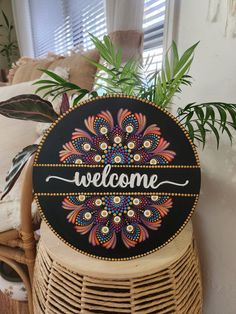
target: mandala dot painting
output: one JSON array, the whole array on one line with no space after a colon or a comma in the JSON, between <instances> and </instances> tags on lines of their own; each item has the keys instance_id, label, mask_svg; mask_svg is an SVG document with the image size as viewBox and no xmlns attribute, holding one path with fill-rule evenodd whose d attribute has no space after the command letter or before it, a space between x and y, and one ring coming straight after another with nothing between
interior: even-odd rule
<instances>
[{"instance_id":1,"label":"mandala dot painting","mask_svg":"<svg viewBox=\"0 0 236 314\"><path fill-rule=\"evenodd\" d=\"M97 97L82 103L59 118L47 131L40 145L35 157L33 177L35 196L43 218L58 237L70 246L80 252L94 257L112 260L124 260L141 256L151 253L169 243L183 228L188 221L197 203L200 187L200 169L199 160L194 146L190 140L187 132L171 114L149 102L134 97L116 96Z\"/></svg>"}]
</instances>

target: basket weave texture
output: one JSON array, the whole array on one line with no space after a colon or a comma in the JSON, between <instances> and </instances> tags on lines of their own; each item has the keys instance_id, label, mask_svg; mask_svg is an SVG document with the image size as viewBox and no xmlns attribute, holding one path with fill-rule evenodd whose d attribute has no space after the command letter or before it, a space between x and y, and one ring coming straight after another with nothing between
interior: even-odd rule
<instances>
[{"instance_id":1,"label":"basket weave texture","mask_svg":"<svg viewBox=\"0 0 236 314\"><path fill-rule=\"evenodd\" d=\"M150 273L146 269L146 273L139 276L127 278L127 274L122 280L122 276L114 274L114 278L107 278L96 276L87 275L70 269L60 261L56 260L55 256L47 247L42 239L39 246L35 269L33 293L34 302L34 312L38 314L91 313L109 314L124 313L176 313L197 314L202 313L202 293L200 271L196 246L192 238L185 251L178 259L171 263L166 267L158 268Z\"/></svg>"}]
</instances>

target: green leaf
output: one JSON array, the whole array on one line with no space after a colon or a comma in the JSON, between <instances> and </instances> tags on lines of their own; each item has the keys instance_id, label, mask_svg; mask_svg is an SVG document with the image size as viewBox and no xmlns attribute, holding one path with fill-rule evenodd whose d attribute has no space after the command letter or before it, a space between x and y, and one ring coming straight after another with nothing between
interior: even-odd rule
<instances>
[{"instance_id":1,"label":"green leaf","mask_svg":"<svg viewBox=\"0 0 236 314\"><path fill-rule=\"evenodd\" d=\"M203 125L204 125L204 112L202 108L198 106L195 106L195 112L197 116L200 120Z\"/></svg>"},{"instance_id":2,"label":"green leaf","mask_svg":"<svg viewBox=\"0 0 236 314\"><path fill-rule=\"evenodd\" d=\"M83 56L84 58L92 64L96 66L99 70L101 70L110 75L113 77L115 76L114 71L113 73L110 69L103 65L99 63L98 63L92 59L89 58L85 56Z\"/></svg>"},{"instance_id":3,"label":"green leaf","mask_svg":"<svg viewBox=\"0 0 236 314\"><path fill-rule=\"evenodd\" d=\"M66 80L65 80L61 77L55 73L49 70L45 69L39 69L41 68L37 69L45 73L49 76L51 77L56 81L60 83L66 83Z\"/></svg>"},{"instance_id":4,"label":"green leaf","mask_svg":"<svg viewBox=\"0 0 236 314\"><path fill-rule=\"evenodd\" d=\"M206 137L206 131L201 123L197 120L194 122L196 122L198 129L200 132L202 140L203 145L203 149L205 147Z\"/></svg>"},{"instance_id":5,"label":"green leaf","mask_svg":"<svg viewBox=\"0 0 236 314\"><path fill-rule=\"evenodd\" d=\"M173 59L173 73L176 73L176 68L179 62L178 50L176 44L174 40L172 43Z\"/></svg>"},{"instance_id":6,"label":"green leaf","mask_svg":"<svg viewBox=\"0 0 236 314\"><path fill-rule=\"evenodd\" d=\"M193 139L194 141L194 129L191 123L190 124L190 120L187 124L186 122L186 126L188 130L189 135L192 141Z\"/></svg>"},{"instance_id":7,"label":"green leaf","mask_svg":"<svg viewBox=\"0 0 236 314\"><path fill-rule=\"evenodd\" d=\"M165 57L165 72L167 80L170 81L171 79L171 72L169 60L168 55L168 53Z\"/></svg>"},{"instance_id":8,"label":"green leaf","mask_svg":"<svg viewBox=\"0 0 236 314\"><path fill-rule=\"evenodd\" d=\"M26 147L21 151L21 152L16 155L12 161L12 165L7 175L6 179L6 183L5 185L1 196L1 200L7 195L14 185L18 178L26 163L30 157L31 155L35 153L38 147L38 145L31 145Z\"/></svg>"},{"instance_id":9,"label":"green leaf","mask_svg":"<svg viewBox=\"0 0 236 314\"><path fill-rule=\"evenodd\" d=\"M54 85L55 85L55 86L59 84L53 80L39 80L35 82L31 85L47 84Z\"/></svg>"},{"instance_id":10,"label":"green leaf","mask_svg":"<svg viewBox=\"0 0 236 314\"><path fill-rule=\"evenodd\" d=\"M81 94L75 98L73 102L73 106L76 106L81 99L86 95L83 94Z\"/></svg>"},{"instance_id":11,"label":"green leaf","mask_svg":"<svg viewBox=\"0 0 236 314\"><path fill-rule=\"evenodd\" d=\"M207 123L209 127L210 127L214 134L216 138L217 144L217 150L219 148L219 144L220 138L219 134L215 126L212 124L208 122Z\"/></svg>"},{"instance_id":12,"label":"green leaf","mask_svg":"<svg viewBox=\"0 0 236 314\"><path fill-rule=\"evenodd\" d=\"M220 115L221 120L220 124L222 128L222 131L224 131L227 119L227 115L225 110L223 110L225 109L219 106L218 108L217 108Z\"/></svg>"},{"instance_id":13,"label":"green leaf","mask_svg":"<svg viewBox=\"0 0 236 314\"><path fill-rule=\"evenodd\" d=\"M40 122L45 122L49 123L55 121L58 116L53 109L51 103L43 99L36 95L22 95L14 97L6 101L0 102L0 114L7 117L12 118L24 120L30 120Z\"/></svg>"},{"instance_id":14,"label":"green leaf","mask_svg":"<svg viewBox=\"0 0 236 314\"><path fill-rule=\"evenodd\" d=\"M9 29L10 24L8 19L6 15L2 9L2 14L6 24Z\"/></svg>"},{"instance_id":15,"label":"green leaf","mask_svg":"<svg viewBox=\"0 0 236 314\"><path fill-rule=\"evenodd\" d=\"M192 60L192 56L193 54L195 49L199 43L198 41L197 43L196 43L192 46L186 50L180 59L175 69L174 75L176 75L181 69L188 61L191 57Z\"/></svg>"}]
</instances>

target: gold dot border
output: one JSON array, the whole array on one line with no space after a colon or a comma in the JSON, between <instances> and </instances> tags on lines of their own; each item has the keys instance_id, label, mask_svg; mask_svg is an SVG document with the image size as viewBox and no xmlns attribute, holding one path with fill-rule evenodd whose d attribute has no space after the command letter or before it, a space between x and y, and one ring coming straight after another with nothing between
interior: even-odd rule
<instances>
[{"instance_id":1,"label":"gold dot border","mask_svg":"<svg viewBox=\"0 0 236 314\"><path fill-rule=\"evenodd\" d=\"M59 235L52 227L47 220L42 209L37 196L35 196L35 200L40 212L40 214L42 218L46 223L49 228L55 235L58 238L64 243L68 246L76 251L89 257L92 257L100 260L113 261L125 261L132 260L149 255L159 250L168 244L182 231L189 221L195 208L196 208L198 201L198 196L196 196L193 207L192 208L187 218L183 224L172 237L171 236L168 240L158 247L145 253L136 255L131 257L117 258L111 258L94 255L81 250L77 248L68 242Z\"/></svg>"},{"instance_id":2,"label":"gold dot border","mask_svg":"<svg viewBox=\"0 0 236 314\"><path fill-rule=\"evenodd\" d=\"M125 165L112 165L112 168L158 168L182 168L195 168L199 169L200 167L197 165L129 165L123 164ZM104 165L102 164L91 165L87 164L54 164L48 163L48 164L34 163L33 166L36 167L54 167L79 168L104 168Z\"/></svg>"},{"instance_id":3,"label":"gold dot border","mask_svg":"<svg viewBox=\"0 0 236 314\"><path fill-rule=\"evenodd\" d=\"M191 197L195 197L199 195L199 194L184 193L180 193L160 192L83 192L57 192L53 193L41 192L37 193L37 192L33 194L36 196L76 196L80 195L91 196L97 196L116 195L141 195L150 196L154 195L161 196L165 195L170 196Z\"/></svg>"}]
</instances>

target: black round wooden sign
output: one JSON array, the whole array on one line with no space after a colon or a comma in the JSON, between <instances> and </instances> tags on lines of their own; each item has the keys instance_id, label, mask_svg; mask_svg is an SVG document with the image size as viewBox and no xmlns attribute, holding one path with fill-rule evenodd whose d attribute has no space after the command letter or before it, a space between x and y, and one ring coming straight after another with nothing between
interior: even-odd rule
<instances>
[{"instance_id":1,"label":"black round wooden sign","mask_svg":"<svg viewBox=\"0 0 236 314\"><path fill-rule=\"evenodd\" d=\"M112 260L118 260L134 258L148 254L162 247L172 240L182 229L188 221L197 203L200 187L200 171L199 160L194 146L190 140L187 132L173 116L168 112L147 101L136 98L116 95L112 96L99 97L82 103L61 116L49 129L42 141L36 155L33 174L34 189L37 202L43 218L58 237L70 246L82 253L95 257Z\"/></svg>"}]
</instances>

